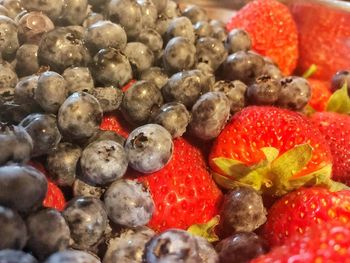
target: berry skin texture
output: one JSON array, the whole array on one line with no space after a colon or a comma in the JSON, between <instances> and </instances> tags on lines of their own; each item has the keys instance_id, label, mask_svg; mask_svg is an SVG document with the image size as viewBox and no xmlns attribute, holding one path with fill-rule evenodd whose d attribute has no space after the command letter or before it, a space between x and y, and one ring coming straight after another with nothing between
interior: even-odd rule
<instances>
[{"instance_id":1,"label":"berry skin texture","mask_svg":"<svg viewBox=\"0 0 350 263\"><path fill-rule=\"evenodd\" d=\"M293 72L297 64L298 56L298 34L296 26L291 14L286 6L275 0L256 0L249 3L238 12L226 25L227 30L230 31L235 28L241 28L248 32L251 37L253 50L265 56L269 57L278 64L284 74L289 75Z\"/></svg>"},{"instance_id":2,"label":"berry skin texture","mask_svg":"<svg viewBox=\"0 0 350 263\"><path fill-rule=\"evenodd\" d=\"M327 81L320 80L312 78L309 78L308 80L311 90L311 96L308 105L312 107L314 110L319 111L325 111L328 101L332 94L330 90L330 83Z\"/></svg>"},{"instance_id":3,"label":"berry skin texture","mask_svg":"<svg viewBox=\"0 0 350 263\"><path fill-rule=\"evenodd\" d=\"M43 206L45 207L58 209L56 210L61 211L63 210L66 203L65 198L62 192L58 186L54 183L50 181L48 181L48 188L45 199L43 201Z\"/></svg>"},{"instance_id":4,"label":"berry skin texture","mask_svg":"<svg viewBox=\"0 0 350 263\"><path fill-rule=\"evenodd\" d=\"M333 178L344 183L350 184L350 116L341 114L329 112L321 112L313 115L311 119L318 127L321 132L324 136L328 143L333 157Z\"/></svg>"},{"instance_id":5,"label":"berry skin texture","mask_svg":"<svg viewBox=\"0 0 350 263\"><path fill-rule=\"evenodd\" d=\"M146 175L134 172L129 174L132 176L141 176L137 179L146 184L149 188L155 204L155 212L148 226L157 232L163 231L170 228L186 229L193 224L204 223L208 221L213 217L218 214L218 210L222 197L221 193L208 173L205 161L199 150L194 147L182 138L174 139L174 151L172 159L164 168L157 172Z\"/></svg>"},{"instance_id":6,"label":"berry skin texture","mask_svg":"<svg viewBox=\"0 0 350 263\"><path fill-rule=\"evenodd\" d=\"M109 113L104 115L100 126L100 130L108 131L112 131L124 137L125 138L127 138L130 132L130 130L129 126L125 120L120 113Z\"/></svg>"},{"instance_id":7,"label":"berry skin texture","mask_svg":"<svg viewBox=\"0 0 350 263\"><path fill-rule=\"evenodd\" d=\"M301 188L284 196L273 205L268 212L268 218L263 230L263 236L271 246L276 246L286 244L288 245L288 238L298 234L302 234L309 228L314 225L317 225L323 222L327 223L336 220L344 224L350 221L350 193L348 190L344 190L337 192L331 192L325 188L319 187L314 187L310 188Z\"/></svg>"}]
</instances>

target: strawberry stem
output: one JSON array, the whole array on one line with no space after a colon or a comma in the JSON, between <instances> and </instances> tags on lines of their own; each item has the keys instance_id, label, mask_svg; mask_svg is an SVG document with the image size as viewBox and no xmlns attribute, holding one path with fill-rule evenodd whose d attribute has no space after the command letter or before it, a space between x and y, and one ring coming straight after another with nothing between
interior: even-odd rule
<instances>
[{"instance_id":1,"label":"strawberry stem","mask_svg":"<svg viewBox=\"0 0 350 263\"><path fill-rule=\"evenodd\" d=\"M312 64L308 69L302 76L302 77L307 79L308 78L309 78L316 73L317 69L317 66L314 64Z\"/></svg>"}]
</instances>

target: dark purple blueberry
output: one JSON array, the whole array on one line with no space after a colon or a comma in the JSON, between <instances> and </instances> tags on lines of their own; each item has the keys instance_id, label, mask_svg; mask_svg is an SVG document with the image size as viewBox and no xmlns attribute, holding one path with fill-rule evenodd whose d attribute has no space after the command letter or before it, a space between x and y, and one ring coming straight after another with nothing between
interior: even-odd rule
<instances>
[{"instance_id":1,"label":"dark purple blueberry","mask_svg":"<svg viewBox=\"0 0 350 263\"><path fill-rule=\"evenodd\" d=\"M134 74L139 73L153 66L154 60L154 55L151 49L146 45L140 42L129 42L126 46L123 52L124 52L130 63L135 71Z\"/></svg>"},{"instance_id":2,"label":"dark purple blueberry","mask_svg":"<svg viewBox=\"0 0 350 263\"><path fill-rule=\"evenodd\" d=\"M60 186L71 186L74 182L76 176L76 172L77 164L81 155L82 151L80 147L70 143L64 142L59 144L48 154L47 159L47 168L52 179Z\"/></svg>"},{"instance_id":3,"label":"dark purple blueberry","mask_svg":"<svg viewBox=\"0 0 350 263\"><path fill-rule=\"evenodd\" d=\"M141 7L142 25L144 29L150 28L154 28L155 26L156 21L158 17L158 11L156 6L153 2L153 0L137 0L137 2L140 6Z\"/></svg>"},{"instance_id":4,"label":"dark purple blueberry","mask_svg":"<svg viewBox=\"0 0 350 263\"><path fill-rule=\"evenodd\" d=\"M208 14L207 13L205 9L197 5L190 5L183 11L182 15L188 18L189 18L193 25L200 21L205 21L209 20Z\"/></svg>"},{"instance_id":5,"label":"dark purple blueberry","mask_svg":"<svg viewBox=\"0 0 350 263\"><path fill-rule=\"evenodd\" d=\"M23 106L25 105L20 105L13 102L12 100L7 102L0 97L0 121L5 123L12 124L17 124L31 112Z\"/></svg>"},{"instance_id":6,"label":"dark purple blueberry","mask_svg":"<svg viewBox=\"0 0 350 263\"><path fill-rule=\"evenodd\" d=\"M113 131L105 130L100 130L93 136L88 139L86 146L93 142L105 140L111 140L116 142L123 146L124 146L125 141L126 139L122 136Z\"/></svg>"},{"instance_id":7,"label":"dark purple blueberry","mask_svg":"<svg viewBox=\"0 0 350 263\"><path fill-rule=\"evenodd\" d=\"M93 246L98 245L102 241L108 224L108 220L106 211L103 202L96 198L90 197L75 197L68 202L64 211L62 212L65 219L69 226L71 234L71 238L74 240L73 248L80 249L88 250L93 248Z\"/></svg>"},{"instance_id":8,"label":"dark purple blueberry","mask_svg":"<svg viewBox=\"0 0 350 263\"><path fill-rule=\"evenodd\" d=\"M153 82L147 81L138 81L125 92L122 103L122 111L124 116L131 124L140 125L147 123L155 112L158 110L163 103L163 98L161 92L158 88Z\"/></svg>"},{"instance_id":9,"label":"dark purple blueberry","mask_svg":"<svg viewBox=\"0 0 350 263\"><path fill-rule=\"evenodd\" d=\"M192 134L199 138L204 140L208 140L216 138L220 133L224 127L229 118L230 114L230 102L224 93L220 92L209 92L202 95L197 101L192 108L192 116L189 128Z\"/></svg>"},{"instance_id":10,"label":"dark purple blueberry","mask_svg":"<svg viewBox=\"0 0 350 263\"><path fill-rule=\"evenodd\" d=\"M163 68L157 67L152 67L142 72L140 76L140 80L150 81L154 82L159 89L160 89L166 84L168 80L168 76Z\"/></svg>"},{"instance_id":11,"label":"dark purple blueberry","mask_svg":"<svg viewBox=\"0 0 350 263\"><path fill-rule=\"evenodd\" d=\"M15 210L19 212L27 213L36 209L41 206L46 194L47 190L47 181L45 177L41 172L34 168L30 166L14 165L9 165L0 167L0 205L6 206Z\"/></svg>"},{"instance_id":12,"label":"dark purple blueberry","mask_svg":"<svg viewBox=\"0 0 350 263\"><path fill-rule=\"evenodd\" d=\"M185 132L191 118L190 114L184 105L178 102L171 102L163 105L159 110L156 116L154 117L153 122L158 124L164 127L170 133L173 138L181 137Z\"/></svg>"},{"instance_id":13,"label":"dark purple blueberry","mask_svg":"<svg viewBox=\"0 0 350 263\"><path fill-rule=\"evenodd\" d=\"M104 195L104 201L106 208L108 216L110 220L119 225L133 228L145 225L149 222L155 210L155 206L153 200L149 191L142 183L132 180L117 180L109 187Z\"/></svg>"},{"instance_id":14,"label":"dark purple blueberry","mask_svg":"<svg viewBox=\"0 0 350 263\"><path fill-rule=\"evenodd\" d=\"M195 62L196 47L186 38L182 37L175 37L170 40L166 45L163 57L164 68L171 72L178 72L183 70L187 70L192 68Z\"/></svg>"},{"instance_id":15,"label":"dark purple blueberry","mask_svg":"<svg viewBox=\"0 0 350 263\"><path fill-rule=\"evenodd\" d=\"M20 76L28 76L32 74L36 73L39 71L39 67L37 54L38 50L39 47L37 45L29 44L23 44L25 45L21 45L17 51L16 56L17 63L16 64L16 71L19 77Z\"/></svg>"},{"instance_id":16,"label":"dark purple blueberry","mask_svg":"<svg viewBox=\"0 0 350 263\"><path fill-rule=\"evenodd\" d=\"M90 72L89 68L85 67L70 67L65 70L62 75L66 81L67 83L67 88L69 95L73 94L75 92L85 92L90 93L93 91L94 87L94 81Z\"/></svg>"},{"instance_id":17,"label":"dark purple blueberry","mask_svg":"<svg viewBox=\"0 0 350 263\"><path fill-rule=\"evenodd\" d=\"M57 252L51 255L45 262L46 263L101 263L97 256L94 255L85 251L79 250L65 250L63 251Z\"/></svg>"},{"instance_id":18,"label":"dark purple blueberry","mask_svg":"<svg viewBox=\"0 0 350 263\"><path fill-rule=\"evenodd\" d=\"M65 25L81 25L87 16L89 12L88 0L64 0L64 5L61 13L59 19L59 23Z\"/></svg>"},{"instance_id":19,"label":"dark purple blueberry","mask_svg":"<svg viewBox=\"0 0 350 263\"><path fill-rule=\"evenodd\" d=\"M85 37L86 45L89 49L92 54L96 54L100 50L106 48L124 49L126 45L127 41L127 36L125 30L121 26L110 21L102 20L104 21L99 21L92 25L87 28Z\"/></svg>"},{"instance_id":20,"label":"dark purple blueberry","mask_svg":"<svg viewBox=\"0 0 350 263\"><path fill-rule=\"evenodd\" d=\"M98 130L100 124L102 120L102 109L97 99L93 96L87 93L83 92L76 92L69 96L66 100L61 106L58 113L58 126L62 134L67 138L71 140L78 139L76 140L86 139L94 135Z\"/></svg>"},{"instance_id":21,"label":"dark purple blueberry","mask_svg":"<svg viewBox=\"0 0 350 263\"><path fill-rule=\"evenodd\" d=\"M11 66L8 62L3 61L1 62L0 63L0 90L8 89L12 90L12 95L14 91L13 89L16 85L18 81L18 78L15 72ZM1 23L0 25L0 32L1 30ZM0 33L0 39L1 37L1 31ZM1 50L1 46L0 48Z\"/></svg>"},{"instance_id":22,"label":"dark purple blueberry","mask_svg":"<svg viewBox=\"0 0 350 263\"><path fill-rule=\"evenodd\" d=\"M250 84L254 82L256 78L260 76L262 73L263 68L265 64L264 59L259 55L250 51L246 52L244 51L240 51L235 53L228 56L223 64L223 77L228 80L240 80L246 84Z\"/></svg>"},{"instance_id":23,"label":"dark purple blueberry","mask_svg":"<svg viewBox=\"0 0 350 263\"><path fill-rule=\"evenodd\" d=\"M164 14L159 14L156 22L155 27L154 29L163 37L165 37L166 32L169 25L172 20L172 18L170 18Z\"/></svg>"},{"instance_id":24,"label":"dark purple blueberry","mask_svg":"<svg viewBox=\"0 0 350 263\"><path fill-rule=\"evenodd\" d=\"M236 232L250 232L255 230L259 227L266 222L266 211L264 207L262 198L254 189L247 187L238 187L225 195L224 200L222 207L221 214L221 218L224 231L226 235L229 235Z\"/></svg>"},{"instance_id":25,"label":"dark purple blueberry","mask_svg":"<svg viewBox=\"0 0 350 263\"><path fill-rule=\"evenodd\" d=\"M339 89L343 87L344 84L346 84L348 89L348 93L350 94L350 71L346 70L341 70L343 71L339 71L333 76L331 86L331 91L334 92Z\"/></svg>"},{"instance_id":26,"label":"dark purple blueberry","mask_svg":"<svg viewBox=\"0 0 350 263\"><path fill-rule=\"evenodd\" d=\"M206 263L219 263L219 257L212 244L207 241L206 239L199 236L195 236L198 245L199 251L199 255L201 259L201 262Z\"/></svg>"},{"instance_id":27,"label":"dark purple blueberry","mask_svg":"<svg viewBox=\"0 0 350 263\"><path fill-rule=\"evenodd\" d=\"M226 26L225 22L224 22L220 20L215 19L211 19L209 22L211 26L212 25L214 27L224 29L226 28Z\"/></svg>"},{"instance_id":28,"label":"dark purple blueberry","mask_svg":"<svg viewBox=\"0 0 350 263\"><path fill-rule=\"evenodd\" d=\"M34 113L29 115L21 121L20 125L25 128L25 129L31 137L33 141L33 146L32 156L35 157L47 154L49 152L55 147L57 146L61 139L61 135L58 129L56 116L49 114Z\"/></svg>"},{"instance_id":29,"label":"dark purple blueberry","mask_svg":"<svg viewBox=\"0 0 350 263\"><path fill-rule=\"evenodd\" d=\"M188 39L191 43L195 43L195 35L193 26L191 22L187 17L183 16L174 18L170 23L169 23L166 34L167 39L169 40L175 37L183 37Z\"/></svg>"},{"instance_id":30,"label":"dark purple blueberry","mask_svg":"<svg viewBox=\"0 0 350 263\"><path fill-rule=\"evenodd\" d=\"M2 124L0 121L0 149L2 149L0 155L0 166L8 162L27 162L30 158L33 147L32 139L23 127L19 126L9 125Z\"/></svg>"},{"instance_id":31,"label":"dark purple blueberry","mask_svg":"<svg viewBox=\"0 0 350 263\"><path fill-rule=\"evenodd\" d=\"M116 262L131 263L142 263L143 256L146 243L156 234L152 229L145 227L140 227L133 229L128 229L121 233L120 236L112 237L108 242L108 247L105 255L103 259L103 263L112 263Z\"/></svg>"},{"instance_id":32,"label":"dark purple blueberry","mask_svg":"<svg viewBox=\"0 0 350 263\"><path fill-rule=\"evenodd\" d=\"M109 87L100 87L93 89L92 94L99 102L104 113L105 112L110 112L118 109L120 106L122 102L124 92L121 89L111 86Z\"/></svg>"},{"instance_id":33,"label":"dark purple blueberry","mask_svg":"<svg viewBox=\"0 0 350 263\"><path fill-rule=\"evenodd\" d=\"M147 263L159 263L163 262L172 263L176 263L180 262L187 263L201 262L201 259L199 255L199 249L198 244L195 237L183 230L175 229L170 229L154 237L150 240L146 246L144 258Z\"/></svg>"},{"instance_id":34,"label":"dark purple blueberry","mask_svg":"<svg viewBox=\"0 0 350 263\"><path fill-rule=\"evenodd\" d=\"M31 254L18 250L4 249L6 250L0 250L0 262L5 263L38 263L38 262Z\"/></svg>"},{"instance_id":35,"label":"dark purple blueberry","mask_svg":"<svg viewBox=\"0 0 350 263\"><path fill-rule=\"evenodd\" d=\"M142 30L142 17L141 6L134 0L110 0L107 4L105 10L107 17L113 22L122 26L125 30L129 39L131 40L136 38Z\"/></svg>"},{"instance_id":36,"label":"dark purple blueberry","mask_svg":"<svg viewBox=\"0 0 350 263\"><path fill-rule=\"evenodd\" d=\"M216 71L220 65L224 62L227 56L227 53L223 44L218 40L214 38L209 37L205 37L199 39L196 44L196 57L197 63L204 63L208 64L212 67L213 71Z\"/></svg>"},{"instance_id":37,"label":"dark purple blueberry","mask_svg":"<svg viewBox=\"0 0 350 263\"><path fill-rule=\"evenodd\" d=\"M37 87L39 75L32 75L27 77L26 77L19 81L16 86L14 92L14 102L20 105L25 107L30 112L37 112L41 110L40 105L35 101L34 97L35 91Z\"/></svg>"},{"instance_id":38,"label":"dark purple blueberry","mask_svg":"<svg viewBox=\"0 0 350 263\"><path fill-rule=\"evenodd\" d=\"M102 14L93 12L90 12L83 22L83 26L84 28L88 28L92 25L100 21L102 21L104 20L104 16ZM96 0L97 1L101 1L105 2L105 0ZM94 0L90 0L89 3L92 1L94 1Z\"/></svg>"},{"instance_id":39,"label":"dark purple blueberry","mask_svg":"<svg viewBox=\"0 0 350 263\"><path fill-rule=\"evenodd\" d=\"M227 39L227 32L225 26L225 24L222 24L222 21L212 20L209 22L213 29L213 32L211 36L212 37L218 40L224 44Z\"/></svg>"},{"instance_id":40,"label":"dark purple blueberry","mask_svg":"<svg viewBox=\"0 0 350 263\"><path fill-rule=\"evenodd\" d=\"M103 9L108 1L106 0L88 0L88 2L91 7L94 11L95 12L101 13L99 12L103 11Z\"/></svg>"},{"instance_id":41,"label":"dark purple blueberry","mask_svg":"<svg viewBox=\"0 0 350 263\"><path fill-rule=\"evenodd\" d=\"M281 70L278 67L278 66L273 63L265 63L265 67L264 65L262 72L262 75L266 75L269 76L274 79L278 80L282 78L283 77L282 74Z\"/></svg>"},{"instance_id":42,"label":"dark purple blueberry","mask_svg":"<svg viewBox=\"0 0 350 263\"><path fill-rule=\"evenodd\" d=\"M74 197L81 196L94 197L99 199L102 195L104 192L104 188L96 186L91 185L79 179L77 179L74 181L73 188L73 193Z\"/></svg>"},{"instance_id":43,"label":"dark purple blueberry","mask_svg":"<svg viewBox=\"0 0 350 263\"><path fill-rule=\"evenodd\" d=\"M170 160L172 156L173 150L173 144L171 135L166 129L161 126L157 124L146 124L148 125L141 126L132 131L128 137L125 145L125 149L128 156L130 166L134 169L142 173L152 173L157 171L163 168Z\"/></svg>"},{"instance_id":44,"label":"dark purple blueberry","mask_svg":"<svg viewBox=\"0 0 350 263\"><path fill-rule=\"evenodd\" d=\"M220 241L215 248L218 254L220 259L220 263L233 263L231 262L240 263L249 263L253 259L263 254L267 253L268 249L266 243L258 236L252 232L241 232Z\"/></svg>"},{"instance_id":45,"label":"dark purple blueberry","mask_svg":"<svg viewBox=\"0 0 350 263\"><path fill-rule=\"evenodd\" d=\"M163 40L161 35L154 29L150 28L147 28L143 30L142 31L138 37L138 41L142 43L148 47L151 51L156 52L160 51L163 47Z\"/></svg>"},{"instance_id":46,"label":"dark purple blueberry","mask_svg":"<svg viewBox=\"0 0 350 263\"><path fill-rule=\"evenodd\" d=\"M89 63L91 58L87 49L84 44L83 37L78 31L71 28L65 27L56 27L55 29L47 33L42 37L42 41L40 42L38 52L38 56L39 64L45 66L49 66L51 70L59 72L63 72L67 68L71 66L85 66Z\"/></svg>"},{"instance_id":47,"label":"dark purple blueberry","mask_svg":"<svg viewBox=\"0 0 350 263\"><path fill-rule=\"evenodd\" d=\"M95 80L106 86L122 87L132 79L132 70L131 66L127 57L118 50L110 48L100 50L94 57L92 65L91 70Z\"/></svg>"},{"instance_id":48,"label":"dark purple blueberry","mask_svg":"<svg viewBox=\"0 0 350 263\"><path fill-rule=\"evenodd\" d=\"M40 75L38 80L37 87L34 93L34 98L41 107L45 112L50 113L56 114L62 104L66 99L68 95L67 88L67 83L65 79L59 74L55 72L51 71L46 71Z\"/></svg>"},{"instance_id":49,"label":"dark purple blueberry","mask_svg":"<svg viewBox=\"0 0 350 263\"><path fill-rule=\"evenodd\" d=\"M4 16L0 16L0 53L2 57L2 58L7 59L13 58L16 52L19 47L18 36L17 37L18 31L18 27L16 23L11 18Z\"/></svg>"},{"instance_id":50,"label":"dark purple blueberry","mask_svg":"<svg viewBox=\"0 0 350 263\"><path fill-rule=\"evenodd\" d=\"M169 1L165 0L152 0L152 1L156 7L158 12L159 13L163 11L164 11L164 10L167 6L167 2Z\"/></svg>"},{"instance_id":51,"label":"dark purple blueberry","mask_svg":"<svg viewBox=\"0 0 350 263\"><path fill-rule=\"evenodd\" d=\"M198 21L194 26L195 34L197 38L198 39L204 37L208 37L212 36L213 32L213 27L208 23L210 22L205 21L201 20L203 21Z\"/></svg>"},{"instance_id":52,"label":"dark purple blueberry","mask_svg":"<svg viewBox=\"0 0 350 263\"><path fill-rule=\"evenodd\" d=\"M38 45L44 33L53 30L55 26L49 17L44 14L40 12L30 12L21 17L18 23L18 38L21 43L33 44Z\"/></svg>"},{"instance_id":53,"label":"dark purple blueberry","mask_svg":"<svg viewBox=\"0 0 350 263\"><path fill-rule=\"evenodd\" d=\"M26 225L20 216L17 212L11 209L6 207L0 206L0 234L1 238L0 241L0 251L6 249L23 249L27 241L28 237ZM1 255L0 256L0 262L2 262Z\"/></svg>"},{"instance_id":54,"label":"dark purple blueberry","mask_svg":"<svg viewBox=\"0 0 350 263\"><path fill-rule=\"evenodd\" d=\"M296 77L290 76L292 77L286 77L280 80L281 87L281 91L278 99L277 104L282 107L297 111L303 109L307 104L310 99L311 95L311 89L309 84L306 79L300 77Z\"/></svg>"},{"instance_id":55,"label":"dark purple blueberry","mask_svg":"<svg viewBox=\"0 0 350 263\"><path fill-rule=\"evenodd\" d=\"M37 258L42 260L54 253L65 249L69 246L70 236L70 231L68 226L64 218L58 210L52 209L45 209L29 216L26 221L27 225L29 238L27 246L34 254Z\"/></svg>"},{"instance_id":56,"label":"dark purple blueberry","mask_svg":"<svg viewBox=\"0 0 350 263\"><path fill-rule=\"evenodd\" d=\"M229 32L225 45L225 46L229 54L235 53L239 51L248 51L251 49L252 45L252 41L249 35L245 30L241 29L234 29Z\"/></svg>"},{"instance_id":57,"label":"dark purple blueberry","mask_svg":"<svg viewBox=\"0 0 350 263\"><path fill-rule=\"evenodd\" d=\"M24 8L29 11L35 11L42 12L48 16L51 20L55 21L60 15L64 6L65 2L63 1L52 1L44 0L46 1L40 0L22 0L21 2Z\"/></svg>"},{"instance_id":58,"label":"dark purple blueberry","mask_svg":"<svg viewBox=\"0 0 350 263\"><path fill-rule=\"evenodd\" d=\"M128 161L126 153L124 150L123 146L116 142L111 140L95 141L89 145L83 150L80 161L80 164L82 172L83 180L94 185L105 185L123 177L127 169L128 165Z\"/></svg>"},{"instance_id":59,"label":"dark purple blueberry","mask_svg":"<svg viewBox=\"0 0 350 263\"><path fill-rule=\"evenodd\" d=\"M281 85L279 81L270 77L271 76L263 75L257 78L255 83L249 86L248 86L246 94L248 100L250 104L255 105L274 105L277 100L279 99L279 96L281 92Z\"/></svg>"}]
</instances>

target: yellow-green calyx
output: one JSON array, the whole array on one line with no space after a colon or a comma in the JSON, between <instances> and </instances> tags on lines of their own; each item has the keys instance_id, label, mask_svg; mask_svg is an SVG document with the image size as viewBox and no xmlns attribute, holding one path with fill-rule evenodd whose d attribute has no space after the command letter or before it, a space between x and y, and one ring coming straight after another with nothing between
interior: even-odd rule
<instances>
[{"instance_id":1,"label":"yellow-green calyx","mask_svg":"<svg viewBox=\"0 0 350 263\"><path fill-rule=\"evenodd\" d=\"M198 236L205 238L208 242L215 242L219 240L219 238L216 234L215 231L215 227L219 224L220 220L220 216L218 215L217 215L214 217L206 223L200 224L195 224L189 227L187 231L192 234Z\"/></svg>"},{"instance_id":2,"label":"yellow-green calyx","mask_svg":"<svg viewBox=\"0 0 350 263\"><path fill-rule=\"evenodd\" d=\"M350 98L348 92L347 84L345 83L342 87L342 88L334 92L330 98L327 104L326 111L333 112L335 112L345 114L350 114Z\"/></svg>"}]
</instances>

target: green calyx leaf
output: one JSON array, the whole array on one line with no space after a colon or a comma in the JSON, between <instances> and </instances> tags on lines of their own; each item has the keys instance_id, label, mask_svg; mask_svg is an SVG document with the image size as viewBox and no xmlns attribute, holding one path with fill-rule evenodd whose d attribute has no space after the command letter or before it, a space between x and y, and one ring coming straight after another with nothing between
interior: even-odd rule
<instances>
[{"instance_id":1,"label":"green calyx leaf","mask_svg":"<svg viewBox=\"0 0 350 263\"><path fill-rule=\"evenodd\" d=\"M220 220L220 216L218 215L217 215L214 217L206 223L202 224L195 224L189 227L187 231L192 234L198 236L205 238L208 242L215 242L219 240L219 237L216 235L215 231L215 227L219 224Z\"/></svg>"},{"instance_id":2,"label":"green calyx leaf","mask_svg":"<svg viewBox=\"0 0 350 263\"><path fill-rule=\"evenodd\" d=\"M302 77L307 79L308 78L309 78L316 73L317 69L317 66L314 64L312 64L308 69L302 76Z\"/></svg>"},{"instance_id":3,"label":"green calyx leaf","mask_svg":"<svg viewBox=\"0 0 350 263\"><path fill-rule=\"evenodd\" d=\"M267 161L270 162L274 161L278 156L279 154L279 150L273 147L265 147L261 148L261 150L264 154L266 158Z\"/></svg>"},{"instance_id":4,"label":"green calyx leaf","mask_svg":"<svg viewBox=\"0 0 350 263\"><path fill-rule=\"evenodd\" d=\"M350 100L348 92L347 84L345 83L342 87L342 88L334 92L330 98L328 102L326 107L326 111L333 112L335 112L345 114L350 114Z\"/></svg>"},{"instance_id":5,"label":"green calyx leaf","mask_svg":"<svg viewBox=\"0 0 350 263\"><path fill-rule=\"evenodd\" d=\"M247 174L250 170L250 168L241 162L234 159L220 157L218 158L214 158L213 161L217 167L218 166L223 173L223 174L231 177L238 178L243 176Z\"/></svg>"}]
</instances>

